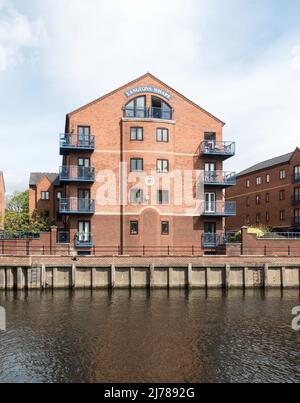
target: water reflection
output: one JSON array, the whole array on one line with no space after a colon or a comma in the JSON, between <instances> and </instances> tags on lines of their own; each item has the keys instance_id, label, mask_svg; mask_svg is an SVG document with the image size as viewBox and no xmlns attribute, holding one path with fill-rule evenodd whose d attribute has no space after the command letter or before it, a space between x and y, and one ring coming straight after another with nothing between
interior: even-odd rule
<instances>
[{"instance_id":1,"label":"water reflection","mask_svg":"<svg viewBox=\"0 0 300 403\"><path fill-rule=\"evenodd\" d=\"M0 293L0 304L7 309L8 331L0 336L0 381L5 382L188 382L275 382L300 380L300 334L291 330L291 310L296 305L300 305L299 291L264 291L259 290L239 291L174 291L119 290L115 291L68 291L17 293Z\"/></svg>"}]
</instances>

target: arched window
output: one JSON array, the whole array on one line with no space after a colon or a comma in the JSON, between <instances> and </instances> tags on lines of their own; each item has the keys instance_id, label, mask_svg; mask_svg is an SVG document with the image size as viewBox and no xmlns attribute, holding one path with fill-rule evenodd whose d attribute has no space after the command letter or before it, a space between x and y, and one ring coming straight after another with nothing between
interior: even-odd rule
<instances>
[{"instance_id":1,"label":"arched window","mask_svg":"<svg viewBox=\"0 0 300 403\"><path fill-rule=\"evenodd\" d=\"M171 120L172 120L172 109L170 105L169 105L161 99L157 97L152 97L151 107L150 112L150 117L158 119Z\"/></svg>"},{"instance_id":2,"label":"arched window","mask_svg":"<svg viewBox=\"0 0 300 403\"><path fill-rule=\"evenodd\" d=\"M125 107L125 117L130 118L143 118L147 117L146 100L146 96L141 96L143 97L138 97L130 101Z\"/></svg>"}]
</instances>

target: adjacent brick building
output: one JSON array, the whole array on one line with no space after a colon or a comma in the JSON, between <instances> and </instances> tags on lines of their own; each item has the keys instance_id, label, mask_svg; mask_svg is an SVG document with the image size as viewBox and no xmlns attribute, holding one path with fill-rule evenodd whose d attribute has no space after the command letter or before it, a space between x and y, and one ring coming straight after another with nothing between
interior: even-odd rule
<instances>
[{"instance_id":1,"label":"adjacent brick building","mask_svg":"<svg viewBox=\"0 0 300 403\"><path fill-rule=\"evenodd\" d=\"M244 225L251 225L253 226L264 225L273 230L280 231L299 231L300 227L300 148L296 148L296 151L262 162L247 169L237 175L237 185L227 190L227 199L237 203L237 216L228 218L226 225L227 230L238 230Z\"/></svg>"},{"instance_id":2,"label":"adjacent brick building","mask_svg":"<svg viewBox=\"0 0 300 403\"><path fill-rule=\"evenodd\" d=\"M81 254L91 253L93 247L107 248L118 245L122 254L129 248L179 246L195 246L211 252L216 248L224 231L224 218L235 214L235 203L226 203L223 190L235 184L235 173L223 171L223 161L235 154L235 143L223 141L223 122L153 76L149 73L134 81L68 114L66 120L65 133L60 136L60 151L62 158L59 179L45 175L31 181L31 207L48 211L54 216L58 212L58 240L62 242L70 241ZM204 171L205 195L205 209L201 214L187 213L188 204L176 205L171 195L176 193L175 185L165 188L163 182L163 176L176 170ZM114 174L115 182L111 182L106 193L117 190L117 196L111 204L100 203L103 192L103 173L108 170ZM146 174L145 183L128 185L128 191L120 204L120 197L123 180L128 174L134 176L142 171ZM49 199L46 204L39 199L43 191L49 191ZM149 194L155 189L157 205L151 204ZM158 186L153 179L153 172L158 173L161 181ZM197 197L197 184L194 178L194 197ZM120 171L120 164L127 164L126 171Z\"/></svg>"},{"instance_id":3,"label":"adjacent brick building","mask_svg":"<svg viewBox=\"0 0 300 403\"><path fill-rule=\"evenodd\" d=\"M0 230L3 230L4 221L6 202L5 191L5 187L4 176L2 171L0 171Z\"/></svg>"}]
</instances>

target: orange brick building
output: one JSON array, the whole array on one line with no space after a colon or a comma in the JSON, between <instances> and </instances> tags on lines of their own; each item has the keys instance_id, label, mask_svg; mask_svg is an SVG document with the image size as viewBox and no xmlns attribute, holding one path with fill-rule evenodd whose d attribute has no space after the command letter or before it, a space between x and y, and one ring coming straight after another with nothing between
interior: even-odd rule
<instances>
[{"instance_id":1,"label":"orange brick building","mask_svg":"<svg viewBox=\"0 0 300 403\"><path fill-rule=\"evenodd\" d=\"M0 230L3 230L4 221L5 211L6 202L5 191L5 187L4 176L2 171L0 171Z\"/></svg>"},{"instance_id":2,"label":"orange brick building","mask_svg":"<svg viewBox=\"0 0 300 403\"><path fill-rule=\"evenodd\" d=\"M106 248L118 245L120 253L125 253L128 248L179 246L195 246L211 253L217 247L224 232L224 218L235 214L235 203L226 203L223 190L235 184L235 173L223 171L223 161L235 154L235 142L223 142L223 122L153 76L149 73L67 115L65 133L60 136L60 151L62 158L59 179L51 193L53 198L59 187L59 202L58 211L59 221L58 240L69 240L81 254L89 254L94 246ZM174 180L165 184L165 179L176 172L192 172L193 202L197 202L200 179L196 176L196 171L205 171L201 182L204 187L201 213L195 212L185 198L180 204L175 202L174 197L179 191ZM55 204L50 196L48 210L55 212ZM39 201L35 199L35 204L40 210ZM40 191L48 186L42 183Z\"/></svg>"},{"instance_id":3,"label":"orange brick building","mask_svg":"<svg viewBox=\"0 0 300 403\"><path fill-rule=\"evenodd\" d=\"M273 230L288 232L299 231L300 227L300 149L296 148L294 152L277 157L267 161L262 162L247 169L237 175L237 185L227 190L227 199L237 203L237 215L227 219L226 226L227 230L237 231L244 225L254 225L252 226L264 225Z\"/></svg>"}]
</instances>

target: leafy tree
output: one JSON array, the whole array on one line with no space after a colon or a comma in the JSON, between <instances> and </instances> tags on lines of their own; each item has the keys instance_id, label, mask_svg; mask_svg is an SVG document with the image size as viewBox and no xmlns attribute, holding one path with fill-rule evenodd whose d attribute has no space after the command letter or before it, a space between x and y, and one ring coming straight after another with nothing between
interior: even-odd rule
<instances>
[{"instance_id":1,"label":"leafy tree","mask_svg":"<svg viewBox=\"0 0 300 403\"><path fill-rule=\"evenodd\" d=\"M34 233L38 233L42 231L50 231L52 225L56 224L51 218L44 216L39 215L36 209L30 217L29 210L29 191L24 192L16 192L8 199L4 223L4 230L7 232L12 234L18 232Z\"/></svg>"}]
</instances>

